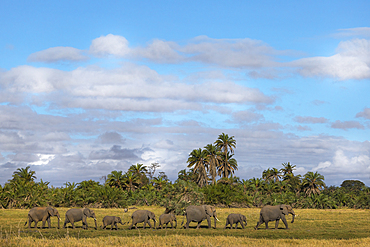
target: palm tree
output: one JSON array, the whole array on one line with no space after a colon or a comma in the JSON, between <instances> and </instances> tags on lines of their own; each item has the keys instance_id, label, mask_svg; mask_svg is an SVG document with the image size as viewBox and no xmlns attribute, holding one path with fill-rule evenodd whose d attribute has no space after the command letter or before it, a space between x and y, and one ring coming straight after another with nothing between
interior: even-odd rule
<instances>
[{"instance_id":1,"label":"palm tree","mask_svg":"<svg viewBox=\"0 0 370 247\"><path fill-rule=\"evenodd\" d=\"M204 147L207 154L207 162L209 173L211 177L212 183L212 185L216 185L217 167L218 167L220 162L221 162L220 152L219 148L212 144L209 144Z\"/></svg>"},{"instance_id":2,"label":"palm tree","mask_svg":"<svg viewBox=\"0 0 370 247\"><path fill-rule=\"evenodd\" d=\"M231 154L228 152L225 157L222 153L222 162L219 164L218 169L218 175L222 177L222 178L226 178L232 173L233 175L236 169L237 171L237 163L236 159L232 158L233 156L233 154Z\"/></svg>"},{"instance_id":3,"label":"palm tree","mask_svg":"<svg viewBox=\"0 0 370 247\"><path fill-rule=\"evenodd\" d=\"M234 153L234 149L236 148L236 142L234 138L234 136L229 137L228 134L225 134L223 133L219 135L217 140L215 141L216 147L220 148L223 152L225 156L229 152L229 148L231 153Z\"/></svg>"},{"instance_id":4,"label":"palm tree","mask_svg":"<svg viewBox=\"0 0 370 247\"><path fill-rule=\"evenodd\" d=\"M287 175L292 174L293 176L293 170L297 170L295 169L296 165L289 164L291 163L289 162L286 163L282 163L283 167L283 168L280 169L280 171L283 175L285 177Z\"/></svg>"},{"instance_id":5,"label":"palm tree","mask_svg":"<svg viewBox=\"0 0 370 247\"><path fill-rule=\"evenodd\" d=\"M273 181L276 182L280 180L281 176L279 170L275 168L272 168L270 171L270 176L271 176Z\"/></svg>"},{"instance_id":6,"label":"palm tree","mask_svg":"<svg viewBox=\"0 0 370 247\"><path fill-rule=\"evenodd\" d=\"M263 171L262 174L262 178L267 182L271 181L273 180L272 175L272 171L269 167L268 169Z\"/></svg>"},{"instance_id":7,"label":"palm tree","mask_svg":"<svg viewBox=\"0 0 370 247\"><path fill-rule=\"evenodd\" d=\"M107 180L106 181L106 185L111 186L109 187L123 188L124 182L124 174L123 176L122 171L112 171L110 175L109 173Z\"/></svg>"},{"instance_id":8,"label":"palm tree","mask_svg":"<svg viewBox=\"0 0 370 247\"><path fill-rule=\"evenodd\" d=\"M14 180L19 179L23 180L22 181L27 183L28 182L34 181L35 178L36 180L35 171L30 171L30 166L25 167L27 168L19 168L14 172L12 176Z\"/></svg>"},{"instance_id":9,"label":"palm tree","mask_svg":"<svg viewBox=\"0 0 370 247\"><path fill-rule=\"evenodd\" d=\"M135 191L139 183L139 177L135 174L133 172L129 171L130 172L125 173L123 177L124 177L123 180L124 181L123 186L124 187L129 191Z\"/></svg>"},{"instance_id":10,"label":"palm tree","mask_svg":"<svg viewBox=\"0 0 370 247\"><path fill-rule=\"evenodd\" d=\"M312 194L320 194L321 190L324 188L325 188L324 178L325 177L317 172L313 173L314 172L307 172L304 176L302 184L304 190L307 195L309 196Z\"/></svg>"},{"instance_id":11,"label":"palm tree","mask_svg":"<svg viewBox=\"0 0 370 247\"><path fill-rule=\"evenodd\" d=\"M137 163L136 165L131 165L129 169L128 168L128 172L132 172L139 178L140 182L140 186L142 186L148 183L149 183L149 179L147 178L146 173L148 173L148 171L147 167L142 164Z\"/></svg>"},{"instance_id":12,"label":"palm tree","mask_svg":"<svg viewBox=\"0 0 370 247\"><path fill-rule=\"evenodd\" d=\"M158 178L154 178L153 183L154 181L154 185L153 186L158 190L156 191L160 191L168 182L167 180L162 177L156 177Z\"/></svg>"},{"instance_id":13,"label":"palm tree","mask_svg":"<svg viewBox=\"0 0 370 247\"><path fill-rule=\"evenodd\" d=\"M198 177L197 182L200 187L202 187L206 185L208 181L207 174L207 170L206 172L207 166L206 167L207 161L207 152L205 151L200 148L198 149L194 149L189 155L189 159L188 157L187 163L189 163L188 168L192 167L194 166L193 170L198 173Z\"/></svg>"},{"instance_id":14,"label":"palm tree","mask_svg":"<svg viewBox=\"0 0 370 247\"><path fill-rule=\"evenodd\" d=\"M234 136L229 137L228 134L223 133L218 136L218 138L214 144L223 152L222 159L223 159L220 165L219 166L222 170L223 171L218 170L219 176L221 173L223 177L228 177L230 171L234 172L232 171L235 169L229 170L228 168L230 168L230 164L231 162L233 166L236 165L235 170L237 166L237 163L235 159L233 161L229 162L228 158L231 158L235 148L236 148L236 142L234 138Z\"/></svg>"}]
</instances>

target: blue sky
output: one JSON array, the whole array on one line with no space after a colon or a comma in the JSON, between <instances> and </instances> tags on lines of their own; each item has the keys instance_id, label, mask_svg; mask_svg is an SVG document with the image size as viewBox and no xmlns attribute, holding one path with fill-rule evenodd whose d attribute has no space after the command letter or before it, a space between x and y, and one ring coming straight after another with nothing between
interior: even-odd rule
<instances>
[{"instance_id":1,"label":"blue sky","mask_svg":"<svg viewBox=\"0 0 370 247\"><path fill-rule=\"evenodd\" d=\"M174 181L177 177L177 172L187 166L186 161L191 150L213 143L222 132L235 137L237 144L235 155L239 168L235 175L243 179L261 176L263 170L273 167L280 168L282 163L290 162L297 166L296 174L304 174L308 171L317 171L324 176L327 185L340 185L344 179L358 179L370 185L370 145L369 141L370 107L368 96L370 89L370 19L368 13L370 5L369 1L232 1L124 1L2 1L0 11L0 158L0 183L5 183L16 168L30 165L38 177L60 187L65 181L78 182L89 179L97 180L115 170L126 170L131 164L159 162L161 169Z\"/></svg>"}]
</instances>

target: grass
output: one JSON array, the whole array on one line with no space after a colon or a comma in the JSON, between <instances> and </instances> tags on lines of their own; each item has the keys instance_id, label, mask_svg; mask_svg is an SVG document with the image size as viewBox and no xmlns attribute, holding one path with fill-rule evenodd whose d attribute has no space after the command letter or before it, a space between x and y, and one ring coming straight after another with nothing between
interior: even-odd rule
<instances>
[{"instance_id":1,"label":"grass","mask_svg":"<svg viewBox=\"0 0 370 247\"><path fill-rule=\"evenodd\" d=\"M190 223L191 230L180 229L183 216L177 216L178 228L173 230L169 228L165 230L142 229L142 224L138 224L139 230L128 230L128 225L118 225L119 231L101 230L102 220L105 215L113 215L123 217L123 222L128 221L134 210L124 213L122 209L94 209L98 221L98 230L93 229L94 223L93 219L88 218L89 230L82 230L82 222L75 223L76 229L72 229L70 223L68 229L63 229L64 216L68 208L58 208L61 218L61 229L57 229L57 217L52 217L52 229L29 229L24 224L27 219L28 210L14 209L0 209L0 246L103 246L107 245L116 246L262 246L370 246L369 227L370 211L366 210L343 209L327 210L305 209L294 209L297 215L294 223L289 223L290 230L285 230L284 224L280 222L278 230L265 230L262 224L258 230L253 230L259 218L260 209L254 208L249 209L235 208L217 208L218 217L221 222L217 222L217 229L208 229L206 220L202 224L201 229L195 230L196 223ZM248 224L245 229L224 229L226 218L229 213L241 213L247 217ZM138 207L138 209L147 209L153 211L158 219L165 209L157 207ZM273 228L276 222L270 222L269 226ZM287 220L291 222L291 215ZM37 226L41 227L41 221Z\"/></svg>"}]
</instances>

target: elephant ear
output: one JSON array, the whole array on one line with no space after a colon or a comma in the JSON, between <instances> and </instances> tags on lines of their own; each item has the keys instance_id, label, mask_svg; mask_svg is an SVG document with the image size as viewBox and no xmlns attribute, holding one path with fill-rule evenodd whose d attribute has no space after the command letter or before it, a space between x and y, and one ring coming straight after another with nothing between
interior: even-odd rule
<instances>
[{"instance_id":1,"label":"elephant ear","mask_svg":"<svg viewBox=\"0 0 370 247\"><path fill-rule=\"evenodd\" d=\"M280 204L280 210L282 210L282 212L284 215L288 215L289 212L288 211L287 206L282 204L281 206Z\"/></svg>"},{"instance_id":2,"label":"elephant ear","mask_svg":"<svg viewBox=\"0 0 370 247\"><path fill-rule=\"evenodd\" d=\"M86 208L83 210L83 214L87 216L90 216L91 214L90 209Z\"/></svg>"},{"instance_id":3,"label":"elephant ear","mask_svg":"<svg viewBox=\"0 0 370 247\"><path fill-rule=\"evenodd\" d=\"M48 213L50 216L54 216L54 209L51 207L47 207L46 209Z\"/></svg>"},{"instance_id":4,"label":"elephant ear","mask_svg":"<svg viewBox=\"0 0 370 247\"><path fill-rule=\"evenodd\" d=\"M206 212L206 214L212 217L213 215L213 207L208 205L204 205L204 208Z\"/></svg>"}]
</instances>

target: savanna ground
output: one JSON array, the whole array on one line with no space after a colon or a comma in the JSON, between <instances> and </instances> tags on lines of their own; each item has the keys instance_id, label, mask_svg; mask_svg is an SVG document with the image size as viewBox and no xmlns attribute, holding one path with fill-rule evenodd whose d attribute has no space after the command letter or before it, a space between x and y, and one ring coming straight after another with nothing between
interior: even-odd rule
<instances>
[{"instance_id":1,"label":"savanna ground","mask_svg":"<svg viewBox=\"0 0 370 247\"><path fill-rule=\"evenodd\" d=\"M258 230L253 230L259 218L259 208L217 208L218 217L221 222L217 222L217 229L208 229L206 221L202 223L201 229L195 230L196 223L190 223L191 229L179 229L184 216L177 216L178 228L173 230L169 228L161 230L142 229L143 224L138 224L139 229L128 230L128 225L118 225L119 231L101 230L102 220L105 215L123 216L123 222L127 222L132 214L136 209L130 210L125 214L122 209L94 209L98 224L98 230L93 229L94 223L93 219L88 218L89 230L82 230L82 222L75 223L76 229L72 229L70 223L68 229L63 229L65 213L69 208L58 208L61 218L61 229L57 229L57 218L52 216L52 229L37 229L33 228L29 229L24 224L27 219L28 209L0 209L0 246L133 246L245 246L350 246L370 246L370 210L340 209L327 210L309 209L294 209L297 215L294 224L290 223L291 216L287 217L290 230L284 230L284 224L280 222L278 230L265 230L262 224ZM248 224L245 229L229 229L224 230L226 218L229 213L241 213L247 217ZM136 207L140 209L145 209L155 212L157 220L165 209L157 207ZM276 222L270 222L269 226L273 228ZM41 222L37 225L41 227Z\"/></svg>"}]
</instances>

